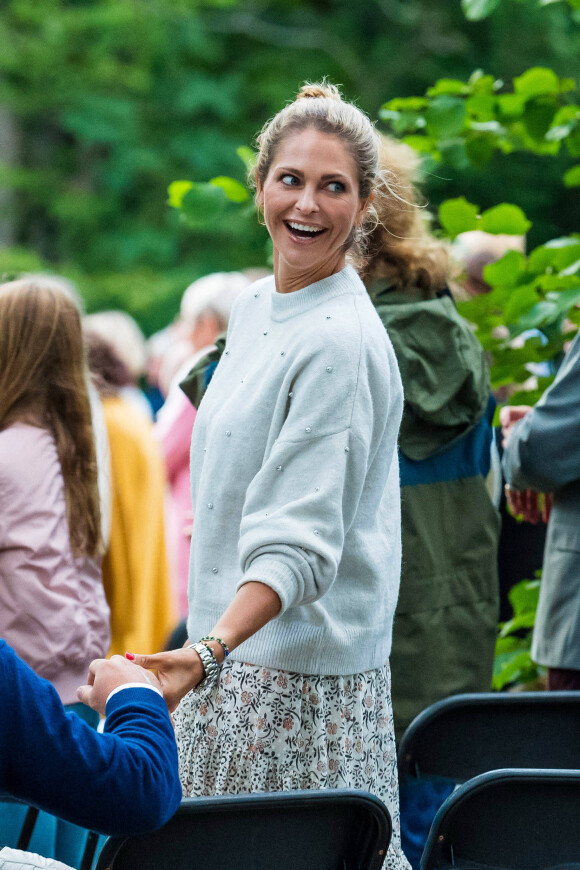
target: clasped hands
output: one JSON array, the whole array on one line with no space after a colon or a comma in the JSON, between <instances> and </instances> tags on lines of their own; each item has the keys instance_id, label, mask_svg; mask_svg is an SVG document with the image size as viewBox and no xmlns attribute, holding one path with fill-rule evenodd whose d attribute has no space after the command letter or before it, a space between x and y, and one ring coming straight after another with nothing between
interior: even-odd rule
<instances>
[{"instance_id":1,"label":"clasped hands","mask_svg":"<svg viewBox=\"0 0 580 870\"><path fill-rule=\"evenodd\" d=\"M201 660L195 650L186 648L146 656L127 653L125 657L116 654L109 659L95 659L90 666L86 684L77 689L77 698L104 717L107 699L113 690L128 684L152 685L162 693L170 713L174 711L183 697L204 679L205 674Z\"/></svg>"},{"instance_id":2,"label":"clasped hands","mask_svg":"<svg viewBox=\"0 0 580 870\"><path fill-rule=\"evenodd\" d=\"M536 524L541 520L548 522L553 503L553 493L539 493L531 489L520 491L506 484L505 489L506 498L509 509L516 516L521 515L524 521ZM503 445L505 449L509 441L514 425L522 419L531 410L531 406L504 406L500 411L500 420L502 427Z\"/></svg>"}]
</instances>

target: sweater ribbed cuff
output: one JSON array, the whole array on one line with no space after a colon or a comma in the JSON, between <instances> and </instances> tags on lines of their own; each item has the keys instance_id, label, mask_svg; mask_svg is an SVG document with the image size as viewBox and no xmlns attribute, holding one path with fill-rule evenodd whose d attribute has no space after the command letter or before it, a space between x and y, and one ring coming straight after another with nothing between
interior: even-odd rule
<instances>
[{"instance_id":1,"label":"sweater ribbed cuff","mask_svg":"<svg viewBox=\"0 0 580 870\"><path fill-rule=\"evenodd\" d=\"M249 582L261 582L273 589L278 595L281 601L281 609L279 615L296 603L298 596L298 582L295 573L290 567L268 555L262 555L254 559L237 585L237 590L243 585Z\"/></svg>"}]
</instances>

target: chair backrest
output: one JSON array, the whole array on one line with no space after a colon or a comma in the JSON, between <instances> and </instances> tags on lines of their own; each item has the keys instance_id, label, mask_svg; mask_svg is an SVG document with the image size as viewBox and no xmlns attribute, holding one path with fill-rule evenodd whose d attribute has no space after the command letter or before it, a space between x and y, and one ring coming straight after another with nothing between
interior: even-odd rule
<instances>
[{"instance_id":1,"label":"chair backrest","mask_svg":"<svg viewBox=\"0 0 580 870\"><path fill-rule=\"evenodd\" d=\"M492 771L476 777L458 788L445 802L435 817L421 861L420 870L440 870L465 868L495 870L548 870L580 868L580 770L537 770L505 769Z\"/></svg>"},{"instance_id":2,"label":"chair backrest","mask_svg":"<svg viewBox=\"0 0 580 870\"><path fill-rule=\"evenodd\" d=\"M18 804L26 807L26 812L24 816L19 835L16 844L16 848L25 852L29 845L39 813L39 810L35 807L23 805L23 802L5 793L0 792L0 804L5 803ZM2 831L0 827L0 843L2 843ZM1 815L1 806L0 808L0 817Z\"/></svg>"},{"instance_id":3,"label":"chair backrest","mask_svg":"<svg viewBox=\"0 0 580 870\"><path fill-rule=\"evenodd\" d=\"M391 820L387 809L378 798L360 791L327 789L319 791L299 791L184 799L173 818L158 831L127 838L111 838L103 846L96 870L193 870L197 868L221 870L272 870L284 867L300 870L378 870L382 865L391 836Z\"/></svg>"},{"instance_id":4,"label":"chair backrest","mask_svg":"<svg viewBox=\"0 0 580 870\"><path fill-rule=\"evenodd\" d=\"M580 692L531 692L527 693L488 693L455 695L434 704L416 717L403 736L399 749L398 758L400 779L442 777L461 782L487 771L500 768L580 768Z\"/></svg>"}]
</instances>

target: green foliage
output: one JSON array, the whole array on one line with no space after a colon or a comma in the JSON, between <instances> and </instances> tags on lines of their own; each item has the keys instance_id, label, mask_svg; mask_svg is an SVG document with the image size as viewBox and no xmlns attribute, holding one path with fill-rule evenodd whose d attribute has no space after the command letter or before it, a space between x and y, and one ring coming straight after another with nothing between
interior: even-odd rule
<instances>
[{"instance_id":1,"label":"green foliage","mask_svg":"<svg viewBox=\"0 0 580 870\"><path fill-rule=\"evenodd\" d=\"M530 377L529 363L549 362L553 368L561 359L564 344L573 336L575 328L573 319L578 313L575 308L580 302L580 234L550 241L536 248L527 257L513 250L498 261L485 267L484 278L492 287L491 291L459 305L460 312L477 325L477 335L492 359L492 384L494 388L514 384L524 384ZM541 379L531 395L522 396L522 388L509 400L516 404L522 401L533 404L552 379ZM539 334L525 340L519 337L533 329ZM571 321L570 326L563 328L566 320Z\"/></svg>"},{"instance_id":2,"label":"green foliage","mask_svg":"<svg viewBox=\"0 0 580 870\"><path fill-rule=\"evenodd\" d=\"M518 206L506 203L502 203L479 214L479 207L468 202L464 197L444 201L439 208L439 220L447 235L452 239L461 233L476 230L476 229L493 234L522 235L528 232L532 225L523 212Z\"/></svg>"},{"instance_id":3,"label":"green foliage","mask_svg":"<svg viewBox=\"0 0 580 870\"><path fill-rule=\"evenodd\" d=\"M461 7L467 19L471 21L480 21L486 18L490 15L499 7L502 0L461 0ZM576 11L580 10L580 0L533 0L540 6L547 6L556 3L568 3L572 10Z\"/></svg>"},{"instance_id":4,"label":"green foliage","mask_svg":"<svg viewBox=\"0 0 580 870\"><path fill-rule=\"evenodd\" d=\"M440 163L457 170L485 165L497 154L505 156L518 151L554 158L564 146L570 159L580 155L580 108L573 98L576 85L573 79L559 76L549 67L533 66L514 78L511 88L497 78L477 70L468 80L441 78L420 97L391 100L383 105L380 116L403 140L431 159L432 165ZM514 250L484 270L484 278L491 286L491 292L459 305L462 313L475 324L478 336L490 356L493 388L517 385L509 401L533 403L551 381L551 377L529 381L533 364L548 363L548 369L554 373L562 357L564 343L573 335L579 319L577 307L580 303L580 237L573 234L546 242L532 250L528 258ZM493 234L526 235L533 225L519 205L504 202L482 210L463 195L444 200L437 211L443 233L452 240L461 233L477 229ZM498 3L464 3L472 16L485 17ZM563 178L563 187L580 186L580 165L566 169ZM525 340L528 330L536 330L536 337Z\"/></svg>"},{"instance_id":5,"label":"green foliage","mask_svg":"<svg viewBox=\"0 0 580 870\"><path fill-rule=\"evenodd\" d=\"M478 70L466 81L444 78L428 89L423 97L399 98L386 102L381 109L380 116L396 135L421 152L431 154L434 161L456 168L481 167L489 163L495 153L507 154L517 151L531 151L536 154L556 156L564 145L570 157L580 157L580 107L571 101L576 85L572 78L560 78L552 69L536 66L514 78L512 90L507 90L503 81Z\"/></svg>"},{"instance_id":6,"label":"green foliage","mask_svg":"<svg viewBox=\"0 0 580 870\"><path fill-rule=\"evenodd\" d=\"M470 203L463 196L455 199L447 200L439 206L439 219L442 227L450 238L454 238L462 232L470 231L476 229L478 225L479 215L479 207Z\"/></svg>"},{"instance_id":7,"label":"green foliage","mask_svg":"<svg viewBox=\"0 0 580 870\"><path fill-rule=\"evenodd\" d=\"M149 331L167 324L176 310L173 292L159 305L165 286L182 287L205 272L264 264L267 257L264 230L257 225L249 200L239 206L220 199L221 219L211 227L179 218L184 210L164 206L167 188L172 179L187 179L197 185L225 175L242 185L252 163L251 141L266 119L291 98L302 81L329 77L374 118L384 95L400 97L392 105L402 136L415 137L415 146L431 154L431 139L442 146L427 178L428 196L435 210L444 199L462 196L486 209L501 201L518 203L533 221L536 243L574 231L574 187L556 189L556 178L573 169L574 130L555 129L544 145L558 152L549 165L530 162L530 152L513 149L507 157L496 145L495 104L490 115L486 78L467 95L465 82L473 68L494 69L506 81L531 66L551 67L557 76L580 77L580 60L569 12L563 2L539 9L535 3L502 2L489 20L476 25L466 20L459 3L416 1L351 4L334 0L255 0L139 0L8 0L0 6L0 195L7 194L0 211L0 236L6 268L18 271L24 249L51 270L73 273L91 300L123 300L122 286L141 288L127 294L127 303ZM565 92L556 98L561 109L580 102ZM505 93L505 106L522 103L520 94ZM558 129L575 124L572 114L558 118ZM469 118L490 128L463 130ZM429 96L408 99L436 82ZM444 130L456 130L463 114L462 130L445 139ZM541 170L541 184L529 179Z\"/></svg>"},{"instance_id":8,"label":"green foliage","mask_svg":"<svg viewBox=\"0 0 580 870\"><path fill-rule=\"evenodd\" d=\"M544 672L531 660L531 650L532 630L534 626L539 597L540 579L533 580L524 580L513 586L509 593L509 598L514 614L510 620L499 625L496 645L492 688L498 691L520 685L535 683L542 677Z\"/></svg>"},{"instance_id":9,"label":"green foliage","mask_svg":"<svg viewBox=\"0 0 580 870\"><path fill-rule=\"evenodd\" d=\"M502 0L461 0L461 6L467 18L472 21L478 21L490 15L499 5Z\"/></svg>"}]
</instances>

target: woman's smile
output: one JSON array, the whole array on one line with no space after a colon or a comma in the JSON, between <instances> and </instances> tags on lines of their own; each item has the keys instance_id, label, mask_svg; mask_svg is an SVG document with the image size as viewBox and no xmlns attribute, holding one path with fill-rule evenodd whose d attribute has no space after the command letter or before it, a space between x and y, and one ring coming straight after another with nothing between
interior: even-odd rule
<instances>
[{"instance_id":1,"label":"woman's smile","mask_svg":"<svg viewBox=\"0 0 580 870\"><path fill-rule=\"evenodd\" d=\"M306 224L296 221L284 221L285 224L291 236L295 239L297 243L310 242L315 240L321 236L326 230L326 228L314 225Z\"/></svg>"}]
</instances>

